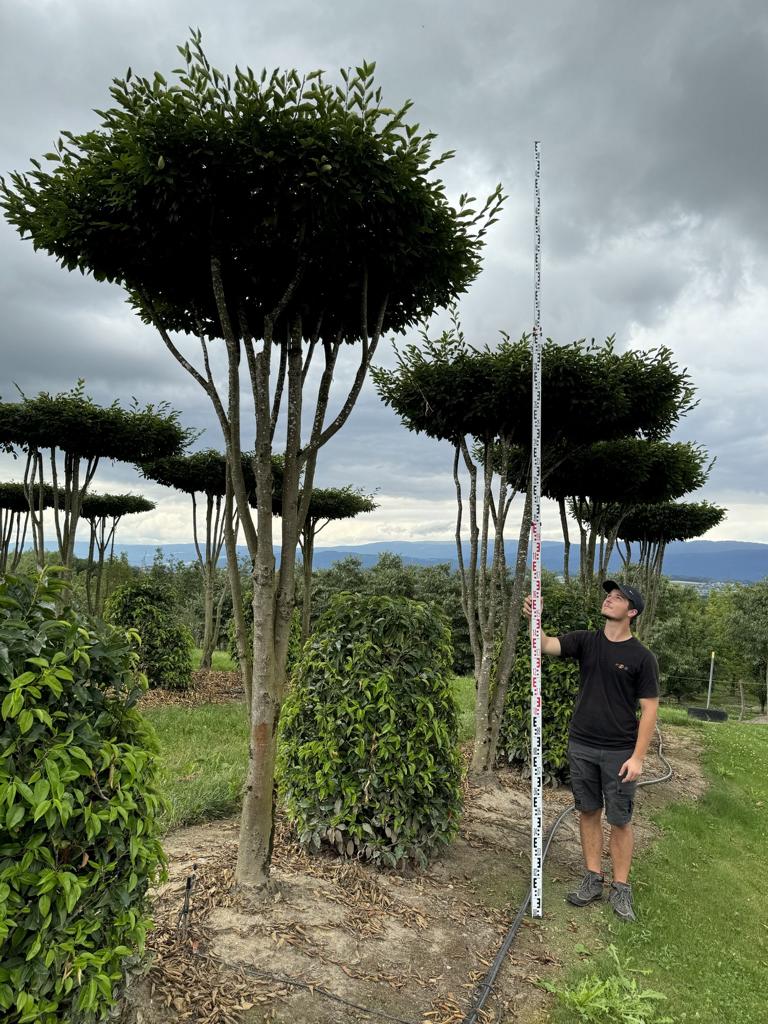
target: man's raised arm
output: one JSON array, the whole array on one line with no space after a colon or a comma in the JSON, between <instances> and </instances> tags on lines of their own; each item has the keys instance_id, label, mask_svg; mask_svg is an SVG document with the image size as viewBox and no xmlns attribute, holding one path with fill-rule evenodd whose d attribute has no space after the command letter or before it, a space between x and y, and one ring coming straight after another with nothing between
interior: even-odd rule
<instances>
[{"instance_id":1,"label":"man's raised arm","mask_svg":"<svg viewBox=\"0 0 768 1024\"><path fill-rule=\"evenodd\" d=\"M544 632L542 627L541 636L541 649L544 654L555 656L561 655L561 646L558 638L547 636ZM531 598L529 594L524 598L523 613L529 621L529 629L532 615Z\"/></svg>"}]
</instances>

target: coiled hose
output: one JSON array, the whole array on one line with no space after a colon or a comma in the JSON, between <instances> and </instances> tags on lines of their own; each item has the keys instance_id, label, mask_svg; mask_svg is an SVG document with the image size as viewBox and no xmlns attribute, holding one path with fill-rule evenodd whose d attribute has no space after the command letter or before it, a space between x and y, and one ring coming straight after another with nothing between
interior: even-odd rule
<instances>
[{"instance_id":1,"label":"coiled hose","mask_svg":"<svg viewBox=\"0 0 768 1024\"><path fill-rule=\"evenodd\" d=\"M493 962L487 973L475 989L470 1007L461 1024L476 1024L478 1016L484 1007L495 984L497 976L521 925L532 898L532 890L530 889L505 936ZM657 754L666 769L665 774L659 777L638 782L638 787L656 784L669 780L673 774L671 766L663 753L663 742L660 730L657 725L658 749ZM543 855L545 860L554 836L565 819L576 810L570 806L560 814L547 832Z\"/></svg>"}]
</instances>

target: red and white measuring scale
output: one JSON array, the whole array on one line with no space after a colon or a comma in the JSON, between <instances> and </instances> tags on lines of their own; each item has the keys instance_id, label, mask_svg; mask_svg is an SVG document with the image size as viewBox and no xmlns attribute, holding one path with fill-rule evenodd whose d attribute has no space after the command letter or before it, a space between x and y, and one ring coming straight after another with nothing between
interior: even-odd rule
<instances>
[{"instance_id":1,"label":"red and white measuring scale","mask_svg":"<svg viewBox=\"0 0 768 1024\"><path fill-rule=\"evenodd\" d=\"M533 917L542 917L543 815L542 695L541 690L541 413L542 344L540 298L541 272L540 196L540 144L537 140L534 144L535 161L534 210L535 242L534 275L534 322L532 338L532 434L531 457L531 537L532 549L531 594L532 608L530 638L531 645L531 912Z\"/></svg>"}]
</instances>

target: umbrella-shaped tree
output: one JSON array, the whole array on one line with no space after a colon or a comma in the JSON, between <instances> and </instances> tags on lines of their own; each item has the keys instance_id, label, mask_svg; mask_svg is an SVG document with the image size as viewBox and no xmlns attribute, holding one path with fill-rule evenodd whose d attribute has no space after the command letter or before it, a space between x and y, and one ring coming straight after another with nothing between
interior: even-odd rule
<instances>
[{"instance_id":1,"label":"umbrella-shaped tree","mask_svg":"<svg viewBox=\"0 0 768 1024\"><path fill-rule=\"evenodd\" d=\"M603 580L624 519L634 507L675 500L701 487L708 477L711 462L704 448L688 442L671 442L634 437L595 443L573 452L548 474L544 486L544 495L559 501L565 546L564 575L568 579L569 533L562 506L567 501L580 533L580 579L589 586L596 573Z\"/></svg>"},{"instance_id":2,"label":"umbrella-shaped tree","mask_svg":"<svg viewBox=\"0 0 768 1024\"><path fill-rule=\"evenodd\" d=\"M15 572L24 549L30 516L30 505L27 488L22 484L17 482L0 483L0 573ZM43 509L51 507L54 498L50 488L36 488L32 499L36 514L41 516Z\"/></svg>"},{"instance_id":3,"label":"umbrella-shaped tree","mask_svg":"<svg viewBox=\"0 0 768 1024\"><path fill-rule=\"evenodd\" d=\"M111 494L89 493L82 499L80 517L88 522L90 530L86 575L86 593L88 609L92 614L101 615L106 597L104 574L106 554L109 549L109 566L113 562L116 528L125 516L155 510L155 504L142 496L130 494Z\"/></svg>"},{"instance_id":4,"label":"umbrella-shaped tree","mask_svg":"<svg viewBox=\"0 0 768 1024\"><path fill-rule=\"evenodd\" d=\"M640 545L637 561L640 572L641 584L646 594L646 608L638 624L646 633L653 623L664 556L668 542L690 540L701 536L722 521L726 514L726 509L705 501L697 502L667 502L638 506L622 517L617 537L625 544L624 560L627 566L631 564L633 543Z\"/></svg>"},{"instance_id":5,"label":"umbrella-shaped tree","mask_svg":"<svg viewBox=\"0 0 768 1024\"><path fill-rule=\"evenodd\" d=\"M236 504L253 566L254 595L253 684L249 756L236 877L241 885L262 885L270 863L277 724L286 688L286 662L295 591L296 550L313 489L318 451L344 426L357 399L382 332L404 330L465 290L479 272L483 235L503 200L500 187L478 208L465 196L455 209L434 171L446 157L431 156L432 137L407 120L410 103L396 111L384 107L371 63L341 73L341 84L327 80L322 72L255 74L248 68L227 76L209 64L197 33L180 49L184 63L171 84L158 71L151 79L128 74L111 88L115 106L102 113L99 128L79 136L65 135L56 148L52 169L12 175L2 190L5 213L19 231L66 266L124 285L143 320L156 328L167 348L209 396L221 424ZM252 517L241 464L241 376L245 368L253 402L257 515ZM279 574L275 570L271 497L274 438L283 404L283 476ZM354 346L359 358L350 388L333 414L328 406L337 357L344 344ZM227 380L217 387L209 346L223 345ZM308 409L309 367L316 352L324 361ZM201 359L197 366L178 332L196 337Z\"/></svg>"},{"instance_id":6,"label":"umbrella-shaped tree","mask_svg":"<svg viewBox=\"0 0 768 1024\"><path fill-rule=\"evenodd\" d=\"M26 454L24 485L28 497L35 552L40 565L44 561L44 526L39 495L44 492L46 475L50 473L53 515L60 558L63 565L70 567L73 563L75 538L83 501L102 458L129 462L160 457L180 450L189 440L189 434L179 424L177 414L164 405L140 407L135 403L126 410L116 403L106 408L97 405L86 394L81 380L71 392L52 395L44 392L16 403L0 403L0 442L22 449Z\"/></svg>"},{"instance_id":7,"label":"umbrella-shaped tree","mask_svg":"<svg viewBox=\"0 0 768 1024\"><path fill-rule=\"evenodd\" d=\"M315 539L318 533L330 522L355 517L361 513L374 511L377 506L371 495L366 495L350 486L342 488L314 489L299 540L302 555L303 567L302 638L308 638L310 631L312 579L312 570Z\"/></svg>"}]
</instances>

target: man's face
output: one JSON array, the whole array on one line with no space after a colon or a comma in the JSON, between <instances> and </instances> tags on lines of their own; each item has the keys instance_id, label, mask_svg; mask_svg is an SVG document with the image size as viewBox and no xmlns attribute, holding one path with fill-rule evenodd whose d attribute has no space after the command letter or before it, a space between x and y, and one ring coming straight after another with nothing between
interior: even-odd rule
<instances>
[{"instance_id":1,"label":"man's face","mask_svg":"<svg viewBox=\"0 0 768 1024\"><path fill-rule=\"evenodd\" d=\"M635 613L634 609L630 609L630 602L617 588L607 593L602 605L601 612L604 617L611 620L618 621L632 618Z\"/></svg>"}]
</instances>

